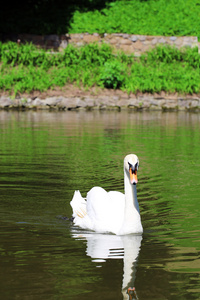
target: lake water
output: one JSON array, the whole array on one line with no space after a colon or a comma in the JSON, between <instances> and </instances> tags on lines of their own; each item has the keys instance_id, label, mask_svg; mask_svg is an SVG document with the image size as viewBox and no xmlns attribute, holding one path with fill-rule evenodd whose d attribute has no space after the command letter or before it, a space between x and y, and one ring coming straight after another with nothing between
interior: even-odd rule
<instances>
[{"instance_id":1,"label":"lake water","mask_svg":"<svg viewBox=\"0 0 200 300\"><path fill-rule=\"evenodd\" d=\"M47 299L88 300L99 299L112 300L130 299L126 292L128 287L135 287L133 299L147 300L178 299L200 299L200 114L189 113L135 112L72 112L14 112L0 111L0 286L0 300L17 299ZM63 217L71 217L70 203L74 190L79 189L84 197L91 187L98 185L108 190L123 191L123 157L129 153L136 153L140 160L137 189L142 221L144 232L142 236L118 236L106 234L99 234L79 229Z\"/></svg>"}]
</instances>

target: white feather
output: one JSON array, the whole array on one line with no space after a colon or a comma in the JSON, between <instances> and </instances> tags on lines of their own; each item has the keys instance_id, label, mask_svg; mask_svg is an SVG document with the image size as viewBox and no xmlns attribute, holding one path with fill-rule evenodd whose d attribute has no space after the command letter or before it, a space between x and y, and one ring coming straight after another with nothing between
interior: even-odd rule
<instances>
[{"instance_id":1,"label":"white feather","mask_svg":"<svg viewBox=\"0 0 200 300\"><path fill-rule=\"evenodd\" d=\"M125 157L124 162L125 191L125 196L122 192L112 191L108 192L100 187L93 187L87 194L86 201L81 195L79 191L75 191L72 201L70 203L73 210L74 224L81 227L81 228L93 230L97 232L109 232L120 235L132 233L141 233L143 232L137 199L136 185L131 184L130 179L128 176L129 172L129 165L139 165L138 157L132 154Z\"/></svg>"}]
</instances>

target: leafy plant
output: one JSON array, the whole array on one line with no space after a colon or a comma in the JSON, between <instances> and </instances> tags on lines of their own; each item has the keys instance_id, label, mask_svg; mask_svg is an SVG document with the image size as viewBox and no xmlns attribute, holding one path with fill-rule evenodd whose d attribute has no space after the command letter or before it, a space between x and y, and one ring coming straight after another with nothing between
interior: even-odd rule
<instances>
[{"instance_id":1,"label":"leafy plant","mask_svg":"<svg viewBox=\"0 0 200 300\"><path fill-rule=\"evenodd\" d=\"M94 43L92 44L85 45L85 47L80 48L80 60L88 65L94 65L94 64L99 66L103 65L106 61L111 59L113 57L112 50L110 46L110 45L103 43L103 44L99 46L99 45Z\"/></svg>"},{"instance_id":2,"label":"leafy plant","mask_svg":"<svg viewBox=\"0 0 200 300\"><path fill-rule=\"evenodd\" d=\"M107 61L101 69L99 79L100 79L100 83L102 83L104 87L116 89L121 87L124 81L125 77L125 69L123 65L118 61Z\"/></svg>"}]
</instances>

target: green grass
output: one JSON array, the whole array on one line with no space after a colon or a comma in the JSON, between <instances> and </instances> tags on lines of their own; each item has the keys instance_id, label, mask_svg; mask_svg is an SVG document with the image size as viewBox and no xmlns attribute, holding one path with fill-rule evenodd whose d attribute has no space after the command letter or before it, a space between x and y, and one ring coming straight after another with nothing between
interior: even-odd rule
<instances>
[{"instance_id":1,"label":"green grass","mask_svg":"<svg viewBox=\"0 0 200 300\"><path fill-rule=\"evenodd\" d=\"M200 92L200 56L197 48L187 48L180 50L170 47L158 47L144 54L139 58L134 58L134 56L128 56L121 52L116 55L113 54L110 46L106 44L98 45L92 44L78 48L71 46L67 47L63 53L51 53L42 49L38 49L31 44L22 45L18 46L15 42L14 43L0 44L0 90L8 92L15 95L25 92L31 92L37 90L42 92L57 87L62 87L70 83L79 86L90 88L94 86L111 89L120 89L129 93L145 92L152 93L158 93L162 91L169 93L176 92L190 94Z\"/></svg>"},{"instance_id":2,"label":"green grass","mask_svg":"<svg viewBox=\"0 0 200 300\"><path fill-rule=\"evenodd\" d=\"M70 31L72 33L78 33L87 32L92 33L96 32L101 33L123 33L147 35L182 36L187 35L191 36L192 35L200 37L200 0L150 0L146 1L136 0L123 0L112 2L107 4L107 8L100 10L82 12L78 10L74 13Z\"/></svg>"}]
</instances>

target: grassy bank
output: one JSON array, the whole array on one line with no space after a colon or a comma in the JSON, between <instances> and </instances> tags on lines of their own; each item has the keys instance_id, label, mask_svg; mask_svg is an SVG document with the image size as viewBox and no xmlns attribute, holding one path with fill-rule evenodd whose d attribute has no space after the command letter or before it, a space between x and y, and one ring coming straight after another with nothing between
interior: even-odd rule
<instances>
[{"instance_id":1,"label":"grassy bank","mask_svg":"<svg viewBox=\"0 0 200 300\"><path fill-rule=\"evenodd\" d=\"M106 43L100 46L92 44L80 48L76 48L72 46L67 47L63 53L51 53L42 49L38 49L31 44L23 45L18 45L14 43L9 43L5 44L0 44L0 90L5 91L15 95L25 92L29 93L36 90L40 91L44 91L58 87L62 88L68 84L73 84L79 87L84 87L88 89L95 86L102 88L119 89L131 93L144 92L151 93L158 93L162 91L171 93L175 92L191 94L200 92L200 56L197 48L180 50L168 47L159 47L147 53L136 59L132 56L128 56L123 53L113 54L111 48Z\"/></svg>"},{"instance_id":2,"label":"grassy bank","mask_svg":"<svg viewBox=\"0 0 200 300\"><path fill-rule=\"evenodd\" d=\"M140 0L132 0L128 1L118 1L107 3L107 7L101 10L87 11L83 12L78 10L74 12L72 20L70 24L70 32L77 33L87 32L92 33L96 32L101 33L123 33L149 35L163 35L167 36L174 35L182 36L187 35L192 35L200 37L200 25L199 21L200 5L200 0L155 0L142 1Z\"/></svg>"}]
</instances>

